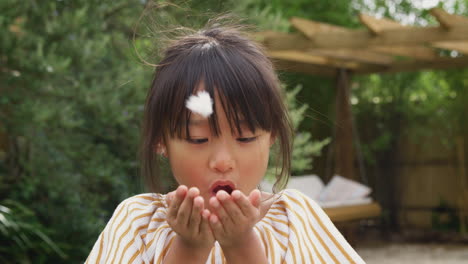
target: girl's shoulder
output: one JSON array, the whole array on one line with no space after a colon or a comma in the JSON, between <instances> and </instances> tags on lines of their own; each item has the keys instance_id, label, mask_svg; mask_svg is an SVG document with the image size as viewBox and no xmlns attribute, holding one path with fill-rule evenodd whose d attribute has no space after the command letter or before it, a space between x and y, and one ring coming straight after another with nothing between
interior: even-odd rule
<instances>
[{"instance_id":1,"label":"girl's shoulder","mask_svg":"<svg viewBox=\"0 0 468 264\"><path fill-rule=\"evenodd\" d=\"M319 205L313 200L309 197L298 190L294 189L284 189L278 193L273 195L271 199L272 200L271 205L272 208L282 208L285 210L291 210L295 211L299 210L304 211L323 211Z\"/></svg>"},{"instance_id":2,"label":"girl's shoulder","mask_svg":"<svg viewBox=\"0 0 468 264\"><path fill-rule=\"evenodd\" d=\"M313 219L315 223L331 223L329 218L320 206L312 199L298 190L292 189L285 189L274 195L266 202L268 208L263 215L264 220L276 222L279 220L286 223L293 224L299 222L307 222Z\"/></svg>"},{"instance_id":3,"label":"girl's shoulder","mask_svg":"<svg viewBox=\"0 0 468 264\"><path fill-rule=\"evenodd\" d=\"M117 207L114 212L110 221L120 221L130 223L132 223L136 221L141 222L148 222L152 221L152 218L164 218L167 211L167 205L165 199L166 195L155 193L142 193L130 197L122 201Z\"/></svg>"},{"instance_id":4,"label":"girl's shoulder","mask_svg":"<svg viewBox=\"0 0 468 264\"><path fill-rule=\"evenodd\" d=\"M365 263L348 243L329 218L321 207L312 199L298 190L292 189L286 189L272 196L273 201L269 210L263 218L258 226L259 235L268 243L279 245L274 248L278 250L286 249L285 257L293 263L311 263L310 259L314 259L318 263ZM289 259L288 251L292 256ZM314 252L310 251L312 247Z\"/></svg>"},{"instance_id":5,"label":"girl's shoulder","mask_svg":"<svg viewBox=\"0 0 468 264\"><path fill-rule=\"evenodd\" d=\"M170 229L165 221L166 217L167 207L165 200L165 195L153 193L144 193L127 198L118 205L103 231L96 242L88 258L88 263L120 263L132 258L137 258L142 263L149 263L151 258L154 254L155 249L166 242L166 237L171 236L171 232L166 232ZM160 240L155 241L155 237L160 235L163 233Z\"/></svg>"},{"instance_id":6,"label":"girl's shoulder","mask_svg":"<svg viewBox=\"0 0 468 264\"><path fill-rule=\"evenodd\" d=\"M143 194L138 194L130 197L122 201L119 205L119 207L122 206L128 206L132 207L145 206L168 207L165 201L166 194L152 193L141 193Z\"/></svg>"}]
</instances>

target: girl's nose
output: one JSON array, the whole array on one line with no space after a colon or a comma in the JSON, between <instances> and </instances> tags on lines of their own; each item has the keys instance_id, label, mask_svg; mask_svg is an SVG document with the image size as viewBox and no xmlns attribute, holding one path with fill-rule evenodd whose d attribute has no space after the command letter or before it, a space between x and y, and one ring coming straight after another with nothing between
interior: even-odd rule
<instances>
[{"instance_id":1,"label":"girl's nose","mask_svg":"<svg viewBox=\"0 0 468 264\"><path fill-rule=\"evenodd\" d=\"M224 145L218 147L213 154L212 158L211 158L209 166L210 166L210 169L214 170L220 173L226 173L233 169L235 165L235 162L232 155L231 151L228 146Z\"/></svg>"}]
</instances>

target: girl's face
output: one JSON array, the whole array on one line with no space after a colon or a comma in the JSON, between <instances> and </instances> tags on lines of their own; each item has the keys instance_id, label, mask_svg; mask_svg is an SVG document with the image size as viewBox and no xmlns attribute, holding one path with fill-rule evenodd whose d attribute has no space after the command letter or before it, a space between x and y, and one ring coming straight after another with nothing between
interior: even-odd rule
<instances>
[{"instance_id":1,"label":"girl's face","mask_svg":"<svg viewBox=\"0 0 468 264\"><path fill-rule=\"evenodd\" d=\"M241 126L242 136L232 132L224 110L218 102L216 106L220 133L217 138L211 130L208 119L193 112L189 123L190 138L169 138L165 145L173 174L179 184L198 188L205 201L205 206L208 206L208 199L220 189L228 190L237 189L247 195L258 185L265 174L267 167L270 147L274 141L270 132L258 129L253 134L246 124ZM215 97L216 102L220 100Z\"/></svg>"}]
</instances>

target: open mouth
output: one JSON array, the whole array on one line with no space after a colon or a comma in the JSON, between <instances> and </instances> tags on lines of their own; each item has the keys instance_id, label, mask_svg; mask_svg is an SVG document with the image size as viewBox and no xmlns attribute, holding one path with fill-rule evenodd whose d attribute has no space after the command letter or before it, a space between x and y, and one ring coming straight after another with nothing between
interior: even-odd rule
<instances>
[{"instance_id":1,"label":"open mouth","mask_svg":"<svg viewBox=\"0 0 468 264\"><path fill-rule=\"evenodd\" d=\"M215 195L218 191L222 190L230 194L236 189L234 184L230 181L215 181L217 182L213 183L210 189L212 190L212 194Z\"/></svg>"},{"instance_id":2,"label":"open mouth","mask_svg":"<svg viewBox=\"0 0 468 264\"><path fill-rule=\"evenodd\" d=\"M217 191L223 190L227 192L229 194L231 194L233 190L233 188L231 186L227 185L220 185L216 186L213 190L214 194L215 193L219 192Z\"/></svg>"}]
</instances>

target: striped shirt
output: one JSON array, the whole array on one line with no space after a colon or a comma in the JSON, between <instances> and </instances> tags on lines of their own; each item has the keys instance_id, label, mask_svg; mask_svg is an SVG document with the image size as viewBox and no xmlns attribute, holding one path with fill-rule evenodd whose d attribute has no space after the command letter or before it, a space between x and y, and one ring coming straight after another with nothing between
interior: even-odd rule
<instances>
[{"instance_id":1,"label":"striped shirt","mask_svg":"<svg viewBox=\"0 0 468 264\"><path fill-rule=\"evenodd\" d=\"M365 263L347 242L320 207L312 200L297 190L288 189L280 192L263 219L256 224L254 229L261 240L270 264L271 263ZM99 237L85 263L161 263L171 245L175 235L166 221L167 206L165 202L165 195L159 194L140 194L127 199L118 206L109 222ZM226 260L218 243L216 242L209 255L206 263L225 264Z\"/></svg>"}]
</instances>

